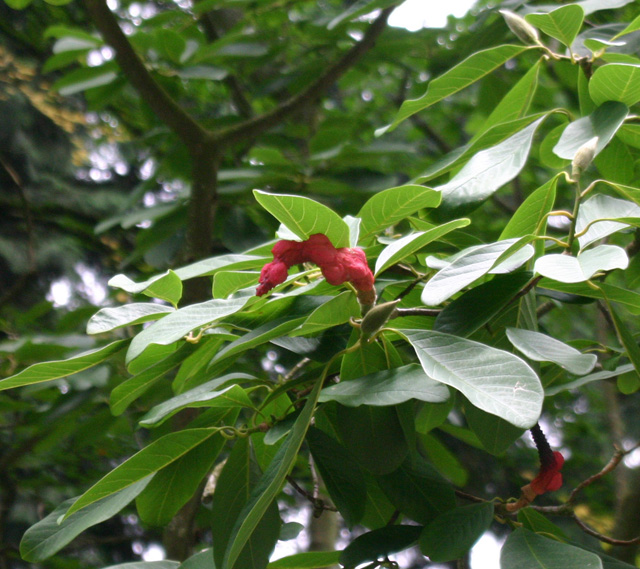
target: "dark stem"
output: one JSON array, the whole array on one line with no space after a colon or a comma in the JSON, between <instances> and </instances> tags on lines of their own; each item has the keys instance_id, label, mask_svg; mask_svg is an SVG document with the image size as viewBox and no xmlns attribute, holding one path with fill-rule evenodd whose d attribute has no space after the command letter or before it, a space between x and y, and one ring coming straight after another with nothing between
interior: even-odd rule
<instances>
[{"instance_id":1,"label":"dark stem","mask_svg":"<svg viewBox=\"0 0 640 569\"><path fill-rule=\"evenodd\" d=\"M547 440L538 423L536 423L530 430L534 442L538 451L539 456L542 469L549 468L553 468L555 465L555 457L551 448Z\"/></svg>"}]
</instances>

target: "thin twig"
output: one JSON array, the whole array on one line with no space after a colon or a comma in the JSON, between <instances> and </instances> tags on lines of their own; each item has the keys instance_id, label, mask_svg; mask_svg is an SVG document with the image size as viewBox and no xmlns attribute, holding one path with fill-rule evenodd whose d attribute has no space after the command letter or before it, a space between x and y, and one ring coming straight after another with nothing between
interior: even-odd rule
<instances>
[{"instance_id":1,"label":"thin twig","mask_svg":"<svg viewBox=\"0 0 640 569\"><path fill-rule=\"evenodd\" d=\"M417 316L422 316L437 317L442 311L442 309L433 309L417 307L412 308L396 308L396 310L392 316L394 318L398 317Z\"/></svg>"},{"instance_id":2,"label":"thin twig","mask_svg":"<svg viewBox=\"0 0 640 569\"><path fill-rule=\"evenodd\" d=\"M594 537L600 541L611 545L628 546L634 545L640 543L640 536L630 540L620 540L608 537L600 533L593 529L588 526L578 518L578 516L574 514L572 517L576 524L586 533Z\"/></svg>"},{"instance_id":3,"label":"thin twig","mask_svg":"<svg viewBox=\"0 0 640 569\"><path fill-rule=\"evenodd\" d=\"M307 491L296 483L295 479L291 476L289 474L286 478L287 482L301 495L310 501L313 506L314 511L319 510L323 510L337 512L337 508L325 504L323 500L319 499L313 497L313 494Z\"/></svg>"}]
</instances>

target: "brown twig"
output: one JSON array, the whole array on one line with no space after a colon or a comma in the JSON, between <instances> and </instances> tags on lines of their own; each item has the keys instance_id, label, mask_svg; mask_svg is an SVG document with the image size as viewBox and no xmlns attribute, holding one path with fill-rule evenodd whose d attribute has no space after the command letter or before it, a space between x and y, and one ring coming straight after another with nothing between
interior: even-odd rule
<instances>
[{"instance_id":1,"label":"brown twig","mask_svg":"<svg viewBox=\"0 0 640 569\"><path fill-rule=\"evenodd\" d=\"M394 318L398 317L417 316L422 316L437 317L442 310L440 309L433 309L427 308L416 307L412 308L397 308L392 316Z\"/></svg>"},{"instance_id":2,"label":"brown twig","mask_svg":"<svg viewBox=\"0 0 640 569\"><path fill-rule=\"evenodd\" d=\"M287 481L297 492L308 500L309 500L313 507L314 512L319 511L329 511L338 512L337 508L325 504L323 500L319 498L314 498L313 494L309 492L300 486L295 480L292 476L288 475L286 478Z\"/></svg>"},{"instance_id":3,"label":"brown twig","mask_svg":"<svg viewBox=\"0 0 640 569\"><path fill-rule=\"evenodd\" d=\"M634 545L640 543L640 536L630 540L620 540L608 537L602 534L591 528L581 521L578 516L574 513L572 517L576 524L586 533L594 537L600 541L607 544L623 546L629 546Z\"/></svg>"}]
</instances>

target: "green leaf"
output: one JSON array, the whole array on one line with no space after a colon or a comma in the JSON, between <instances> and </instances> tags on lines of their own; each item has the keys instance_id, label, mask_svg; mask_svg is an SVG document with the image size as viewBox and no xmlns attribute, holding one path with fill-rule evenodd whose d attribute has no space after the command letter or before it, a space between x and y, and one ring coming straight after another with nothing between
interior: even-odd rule
<instances>
[{"instance_id":1,"label":"green leaf","mask_svg":"<svg viewBox=\"0 0 640 569\"><path fill-rule=\"evenodd\" d=\"M240 310L248 301L249 297L233 299L216 299L182 308L166 316L161 320L146 328L135 337L130 344L126 359L127 363L135 359L151 344L167 345L179 340L197 328L208 325Z\"/></svg>"},{"instance_id":2,"label":"green leaf","mask_svg":"<svg viewBox=\"0 0 640 569\"><path fill-rule=\"evenodd\" d=\"M51 557L86 529L110 518L131 502L145 487L149 482L151 478L145 478L121 491L95 503L85 509L70 516L59 524L59 519L69 508L74 502L75 498L67 500L61 504L51 513L28 529L22 538L20 545L20 554L25 561L36 563Z\"/></svg>"},{"instance_id":3,"label":"green leaf","mask_svg":"<svg viewBox=\"0 0 640 569\"><path fill-rule=\"evenodd\" d=\"M179 569L183 566L179 562L175 561L163 560L165 561L145 561L125 563L116 565L112 565L108 567L104 567L103 569Z\"/></svg>"},{"instance_id":4,"label":"green leaf","mask_svg":"<svg viewBox=\"0 0 640 569\"><path fill-rule=\"evenodd\" d=\"M465 415L469 426L473 433L477 436L485 450L495 456L499 456L505 453L508 448L518 439L523 435L523 429L516 427L500 417L485 412L468 403L465 406Z\"/></svg>"},{"instance_id":5,"label":"green leaf","mask_svg":"<svg viewBox=\"0 0 640 569\"><path fill-rule=\"evenodd\" d=\"M482 126L479 132L473 137L472 142L479 139L488 129L498 124L516 120L521 118L526 114L537 91L539 73L541 65L544 59L540 58L534 65L529 68L527 72L510 90L493 110Z\"/></svg>"},{"instance_id":6,"label":"green leaf","mask_svg":"<svg viewBox=\"0 0 640 569\"><path fill-rule=\"evenodd\" d=\"M442 193L442 202L441 210L449 211L470 210L475 208L501 187L517 176L524 166L528 157L532 141L536 131L547 115L545 115L528 126L495 146L481 151L474 155L460 171L447 183L434 188Z\"/></svg>"},{"instance_id":7,"label":"green leaf","mask_svg":"<svg viewBox=\"0 0 640 569\"><path fill-rule=\"evenodd\" d=\"M301 324L290 333L291 337L314 334L319 332L348 322L351 317L358 317L360 314L360 308L356 296L352 291L348 290L343 292L336 296L331 298L321 305L316 308Z\"/></svg>"},{"instance_id":8,"label":"green leaf","mask_svg":"<svg viewBox=\"0 0 640 569\"><path fill-rule=\"evenodd\" d=\"M137 510L141 520L146 524L157 526L163 526L169 523L177 513L198 490L201 482L211 469L217 457L226 443L226 439L220 435L208 439L185 454L180 458L154 475L151 481L144 490L137 498L136 502ZM220 409L219 422L224 420L228 424L233 425L239 413L239 409Z\"/></svg>"},{"instance_id":9,"label":"green leaf","mask_svg":"<svg viewBox=\"0 0 640 569\"><path fill-rule=\"evenodd\" d=\"M553 208L555 201L558 177L557 175L530 194L518 208L501 233L499 240L503 240L522 237L529 234L537 235L544 234L546 226L546 216Z\"/></svg>"},{"instance_id":10,"label":"green leaf","mask_svg":"<svg viewBox=\"0 0 640 569\"><path fill-rule=\"evenodd\" d=\"M489 527L493 519L494 511L493 503L487 502L455 508L444 513L425 526L420 536L419 543L422 553L435 563L451 561L464 558L470 549Z\"/></svg>"},{"instance_id":11,"label":"green leaf","mask_svg":"<svg viewBox=\"0 0 640 569\"><path fill-rule=\"evenodd\" d=\"M607 299L607 306L610 314L619 340L624 348L629 359L635 368L636 372L640 373L640 347L632 334L624 322Z\"/></svg>"},{"instance_id":12,"label":"green leaf","mask_svg":"<svg viewBox=\"0 0 640 569\"><path fill-rule=\"evenodd\" d=\"M214 298L226 298L231 294L243 288L253 285L258 282L260 272L255 271L219 271L214 276L212 293Z\"/></svg>"},{"instance_id":13,"label":"green leaf","mask_svg":"<svg viewBox=\"0 0 640 569\"><path fill-rule=\"evenodd\" d=\"M531 508L522 508L517 515L517 521L523 524L524 528L533 532L554 536L561 541L568 541L568 538L564 532L557 526L551 522L541 513Z\"/></svg>"},{"instance_id":14,"label":"green leaf","mask_svg":"<svg viewBox=\"0 0 640 569\"><path fill-rule=\"evenodd\" d=\"M540 536L527 530L520 528L513 532L507 539L501 551L500 560L501 569L511 569L515 567L519 569L602 569L602 562L598 556L579 548Z\"/></svg>"},{"instance_id":15,"label":"green leaf","mask_svg":"<svg viewBox=\"0 0 640 569\"><path fill-rule=\"evenodd\" d=\"M534 371L521 359L507 352L475 342L442 333L430 331L402 330L401 332L413 347L427 375L431 378L451 386L463 393L473 405L488 412L503 418L518 427L529 428L535 424L539 418L544 394L539 380Z\"/></svg>"},{"instance_id":16,"label":"green leaf","mask_svg":"<svg viewBox=\"0 0 640 569\"><path fill-rule=\"evenodd\" d=\"M553 149L554 153L561 158L572 160L577 150L593 138L598 137L596 149L596 155L602 150L613 137L628 115L629 110L622 102L606 101L587 117L583 117L570 123L564 130L558 142Z\"/></svg>"},{"instance_id":17,"label":"green leaf","mask_svg":"<svg viewBox=\"0 0 640 569\"><path fill-rule=\"evenodd\" d=\"M406 460L401 467L390 473L375 477L381 488L396 508L413 520L422 524L427 524L440 514L455 507L455 495L452 487L434 468L423 460L419 460L412 464L410 460Z\"/></svg>"},{"instance_id":18,"label":"green leaf","mask_svg":"<svg viewBox=\"0 0 640 569\"><path fill-rule=\"evenodd\" d=\"M429 83L426 93L418 99L404 101L393 122L388 126L376 131L377 136L395 128L401 122L410 116L458 92L481 79L511 59L531 48L526 46L502 45L477 52Z\"/></svg>"},{"instance_id":19,"label":"green leaf","mask_svg":"<svg viewBox=\"0 0 640 569\"><path fill-rule=\"evenodd\" d=\"M209 381L190 390L182 393L155 406L140 419L139 424L146 426L154 426L160 424L174 414L187 407L215 406L219 405L225 407L229 406L248 407L252 406L251 402L244 390L229 392L232 387L239 387L235 384L245 380L254 380L253 376L244 373L234 372ZM217 399L227 397L227 402L216 402ZM234 385L226 386L233 381Z\"/></svg>"},{"instance_id":20,"label":"green leaf","mask_svg":"<svg viewBox=\"0 0 640 569\"><path fill-rule=\"evenodd\" d=\"M631 64L619 63L612 63L597 68L590 80L589 85L589 92L594 102L599 105L608 101L617 101L627 106L631 106L640 101L640 66Z\"/></svg>"},{"instance_id":21,"label":"green leaf","mask_svg":"<svg viewBox=\"0 0 640 569\"><path fill-rule=\"evenodd\" d=\"M600 245L594 248L579 253L576 257L560 254L546 255L536 260L533 270L543 276L564 283L577 283L589 280L598 272L619 269L626 269L629 261L625 250L620 247L612 245Z\"/></svg>"},{"instance_id":22,"label":"green leaf","mask_svg":"<svg viewBox=\"0 0 640 569\"><path fill-rule=\"evenodd\" d=\"M29 6L32 2L34 0L5 0L5 2L9 8L16 10L22 10Z\"/></svg>"},{"instance_id":23,"label":"green leaf","mask_svg":"<svg viewBox=\"0 0 640 569\"><path fill-rule=\"evenodd\" d=\"M368 14L377 10L380 10L397 3L397 0L357 0L356 2L338 16L330 21L327 27L330 30L332 30L342 23L351 21L361 16Z\"/></svg>"},{"instance_id":24,"label":"green leaf","mask_svg":"<svg viewBox=\"0 0 640 569\"><path fill-rule=\"evenodd\" d=\"M631 23L629 23L627 27L610 39L614 40L622 36L630 33L639 29L640 29L640 15L637 15Z\"/></svg>"},{"instance_id":25,"label":"green leaf","mask_svg":"<svg viewBox=\"0 0 640 569\"><path fill-rule=\"evenodd\" d=\"M525 16L525 20L539 29L548 35L558 40L568 48L570 48L582 26L584 18L584 10L579 4L571 4L556 9L546 14L529 14Z\"/></svg>"},{"instance_id":26,"label":"green leaf","mask_svg":"<svg viewBox=\"0 0 640 569\"><path fill-rule=\"evenodd\" d=\"M597 222L597 220L611 220L619 218L640 218L640 206L635 203L618 199L602 194L597 194L581 203L576 222L576 232L581 249L590 244L629 226L628 224L614 221L603 221ZM579 234L586 230L584 234Z\"/></svg>"},{"instance_id":27,"label":"green leaf","mask_svg":"<svg viewBox=\"0 0 640 569\"><path fill-rule=\"evenodd\" d=\"M176 307L182 295L182 281L175 271L169 270L167 272L153 277L141 283L136 283L123 274L116 275L108 281L108 285L115 288L119 288L131 294L143 293L147 296L164 300Z\"/></svg>"},{"instance_id":28,"label":"green leaf","mask_svg":"<svg viewBox=\"0 0 640 569\"><path fill-rule=\"evenodd\" d=\"M507 328L506 333L509 340L518 350L531 360L552 362L562 367L574 375L584 375L590 373L597 362L597 356L593 354L583 354L574 348L556 339L541 333L533 331L513 328Z\"/></svg>"},{"instance_id":29,"label":"green leaf","mask_svg":"<svg viewBox=\"0 0 640 569\"><path fill-rule=\"evenodd\" d=\"M254 489L247 503L238 517L232 532L232 537L225 552L224 559L221 569L229 569L233 568L241 552L270 505L278 494L286 477L289 473L294 463L305 436L313 414L322 385L322 381L317 381L293 427L271 463Z\"/></svg>"},{"instance_id":30,"label":"green leaf","mask_svg":"<svg viewBox=\"0 0 640 569\"><path fill-rule=\"evenodd\" d=\"M422 302L428 306L437 306L467 286L471 284L489 272L498 258L517 241L515 238L485 245L471 247L457 255L453 261L443 268L427 282L422 292L421 297ZM516 258L521 265L534 253L532 246L526 246ZM517 262L515 266L511 266L511 270L517 268Z\"/></svg>"},{"instance_id":31,"label":"green leaf","mask_svg":"<svg viewBox=\"0 0 640 569\"><path fill-rule=\"evenodd\" d=\"M125 326L130 326L158 319L166 314L174 311L173 308L153 303L134 303L118 307L110 307L101 309L91 317L87 325L87 334L98 334L110 331Z\"/></svg>"},{"instance_id":32,"label":"green leaf","mask_svg":"<svg viewBox=\"0 0 640 569\"><path fill-rule=\"evenodd\" d=\"M266 193L259 190L252 190L255 198L264 208L302 240L308 239L312 234L325 234L336 248L349 247L349 228L342 218L332 210L321 204L308 198L291 195Z\"/></svg>"},{"instance_id":33,"label":"green leaf","mask_svg":"<svg viewBox=\"0 0 640 569\"><path fill-rule=\"evenodd\" d=\"M446 401L442 403L429 403L421 406L415 419L415 424L416 432L425 434L438 427L446 420L452 409L456 398L452 396Z\"/></svg>"},{"instance_id":34,"label":"green leaf","mask_svg":"<svg viewBox=\"0 0 640 569\"><path fill-rule=\"evenodd\" d=\"M328 492L333 502L342 515L347 526L351 528L361 520L364 514L367 495L364 476L359 466L347 449L321 430L311 427L307 433L306 439L315 463L318 469Z\"/></svg>"},{"instance_id":35,"label":"green leaf","mask_svg":"<svg viewBox=\"0 0 640 569\"><path fill-rule=\"evenodd\" d=\"M432 433L420 434L418 438L426 456L426 457L439 473L456 486L465 487L468 482L469 477L469 473L456 455L431 432ZM478 448L482 447L478 442Z\"/></svg>"},{"instance_id":36,"label":"green leaf","mask_svg":"<svg viewBox=\"0 0 640 569\"><path fill-rule=\"evenodd\" d=\"M345 446L361 465L374 474L385 474L394 470L403 462L408 452L408 447L403 430L396 411L395 407L375 407L367 405L351 408L338 405L336 427Z\"/></svg>"},{"instance_id":37,"label":"green leaf","mask_svg":"<svg viewBox=\"0 0 640 569\"><path fill-rule=\"evenodd\" d=\"M213 554L211 549L204 549L189 558L179 565L178 569L212 569L212 560Z\"/></svg>"},{"instance_id":38,"label":"green leaf","mask_svg":"<svg viewBox=\"0 0 640 569\"><path fill-rule=\"evenodd\" d=\"M319 569L336 565L339 561L340 551L316 551L300 553L288 556L269 563L266 569Z\"/></svg>"},{"instance_id":39,"label":"green leaf","mask_svg":"<svg viewBox=\"0 0 640 569\"><path fill-rule=\"evenodd\" d=\"M548 289L574 295L578 295L594 299L602 299L607 298L625 306L632 314L640 314L640 294L634 291L630 290L603 282L598 282L598 289L593 288L584 283L565 283L556 281L549 279L545 279L539 282L540 289Z\"/></svg>"},{"instance_id":40,"label":"green leaf","mask_svg":"<svg viewBox=\"0 0 640 569\"><path fill-rule=\"evenodd\" d=\"M213 540L214 560L217 567L224 566L225 551L229 548L235 537L234 527L240 521L248 503L252 498L259 475L256 464L251 461L249 441L245 438L237 440L217 481L212 503L211 519ZM279 518L277 504L271 500L264 509L247 539L238 550L238 558L229 566L239 568L260 569L266 566L272 550L279 536L281 523Z\"/></svg>"},{"instance_id":41,"label":"green leaf","mask_svg":"<svg viewBox=\"0 0 640 569\"><path fill-rule=\"evenodd\" d=\"M407 549L415 544L422 530L422 526L404 525L396 525L377 529L359 536L346 547L341 553L339 559L340 564L346 569L352 569L366 562L373 562L381 560L394 553Z\"/></svg>"},{"instance_id":42,"label":"green leaf","mask_svg":"<svg viewBox=\"0 0 640 569\"><path fill-rule=\"evenodd\" d=\"M211 258L196 262L181 268L176 269L175 273L182 281L201 276L209 276L214 275L220 271L255 269L261 267L270 260L266 256L235 254L229 254Z\"/></svg>"},{"instance_id":43,"label":"green leaf","mask_svg":"<svg viewBox=\"0 0 640 569\"><path fill-rule=\"evenodd\" d=\"M65 515L65 519L69 518L72 514L100 500L128 487L146 477L169 465L218 432L218 428L202 428L185 430L168 434L156 440L121 464L102 478L74 502Z\"/></svg>"},{"instance_id":44,"label":"green leaf","mask_svg":"<svg viewBox=\"0 0 640 569\"><path fill-rule=\"evenodd\" d=\"M132 402L142 395L149 389L167 373L172 369L181 364L188 355L196 349L194 345L185 343L177 350L171 354L126 380L113 389L110 396L110 406L112 414L116 416L122 414Z\"/></svg>"},{"instance_id":45,"label":"green leaf","mask_svg":"<svg viewBox=\"0 0 640 569\"><path fill-rule=\"evenodd\" d=\"M410 364L404 366L381 371L348 381L343 381L336 385L329 386L321 391L319 402L336 401L344 406L355 407L362 405L381 406L391 406L413 399L437 403L446 401L449 397L449 390L443 385L430 379L418 364Z\"/></svg>"},{"instance_id":46,"label":"green leaf","mask_svg":"<svg viewBox=\"0 0 640 569\"><path fill-rule=\"evenodd\" d=\"M625 364L611 371L602 371L587 375L566 383L545 388L545 394L548 396L552 396L567 390L576 389L594 381L596 381L613 378L635 370L633 364Z\"/></svg>"},{"instance_id":47,"label":"green leaf","mask_svg":"<svg viewBox=\"0 0 640 569\"><path fill-rule=\"evenodd\" d=\"M74 94L94 88L110 84L116 80L118 76L113 65L109 63L95 67L90 67L77 69L68 73L58 80L52 85L51 89L58 91L59 94L66 97Z\"/></svg>"},{"instance_id":48,"label":"green leaf","mask_svg":"<svg viewBox=\"0 0 640 569\"><path fill-rule=\"evenodd\" d=\"M445 307L436 318L433 328L436 331L463 337L468 337L488 322L508 305L533 277L533 273L526 271L520 271L503 275L498 275L490 281L477 286L466 292Z\"/></svg>"},{"instance_id":49,"label":"green leaf","mask_svg":"<svg viewBox=\"0 0 640 569\"><path fill-rule=\"evenodd\" d=\"M409 256L415 253L431 242L456 229L470 225L470 219L464 218L445 223L430 230L411 234L399 239L386 247L380 254L376 260L375 273L377 275Z\"/></svg>"},{"instance_id":50,"label":"green leaf","mask_svg":"<svg viewBox=\"0 0 640 569\"><path fill-rule=\"evenodd\" d=\"M425 208L433 208L439 206L441 199L441 195L433 189L418 185L405 185L384 190L371 197L362 207L357 217L361 218L360 239L366 240L375 234L393 225L419 210Z\"/></svg>"},{"instance_id":51,"label":"green leaf","mask_svg":"<svg viewBox=\"0 0 640 569\"><path fill-rule=\"evenodd\" d=\"M118 340L105 346L76 355L65 360L45 362L34 364L14 375L0 381L0 391L17 387L39 383L69 376L90 368L104 361L124 348L128 340Z\"/></svg>"}]
</instances>

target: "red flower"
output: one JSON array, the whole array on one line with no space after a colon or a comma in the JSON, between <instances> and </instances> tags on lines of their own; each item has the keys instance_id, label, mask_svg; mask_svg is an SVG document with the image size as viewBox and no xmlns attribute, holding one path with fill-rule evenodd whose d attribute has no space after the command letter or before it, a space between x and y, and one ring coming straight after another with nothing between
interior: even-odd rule
<instances>
[{"instance_id":1,"label":"red flower","mask_svg":"<svg viewBox=\"0 0 640 569\"><path fill-rule=\"evenodd\" d=\"M350 281L361 294L361 300L368 304L373 304L375 298L373 274L369 268L364 252L358 248L335 248L326 235L322 234L315 234L302 242L282 240L275 244L272 250L274 260L264 266L261 272L256 295L261 296L286 280L288 270L291 266L307 262L312 262L318 266L329 283L333 285L339 285Z\"/></svg>"},{"instance_id":2,"label":"red flower","mask_svg":"<svg viewBox=\"0 0 640 569\"><path fill-rule=\"evenodd\" d=\"M564 463L564 458L560 452L554 450L553 455L553 460L546 461L541 466L539 473L529 485L538 496L548 491L555 491L561 488L563 482L562 477L561 470Z\"/></svg>"}]
</instances>

